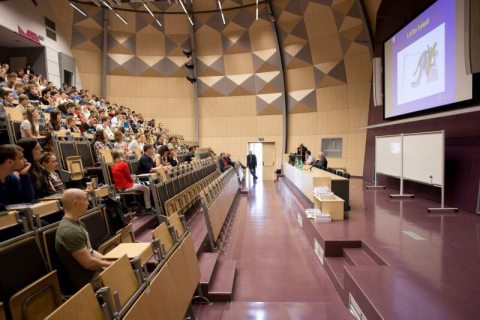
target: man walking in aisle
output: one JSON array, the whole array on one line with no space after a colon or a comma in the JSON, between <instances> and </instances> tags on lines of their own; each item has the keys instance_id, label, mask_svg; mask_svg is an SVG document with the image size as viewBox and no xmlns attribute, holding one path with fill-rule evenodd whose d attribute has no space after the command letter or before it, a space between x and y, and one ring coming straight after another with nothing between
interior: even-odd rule
<instances>
[{"instance_id":1,"label":"man walking in aisle","mask_svg":"<svg viewBox=\"0 0 480 320\"><path fill-rule=\"evenodd\" d=\"M257 180L258 178L256 175L257 160L255 155L251 152L253 151L249 151L249 155L247 157L247 166L249 170L252 175L254 180Z\"/></svg>"}]
</instances>

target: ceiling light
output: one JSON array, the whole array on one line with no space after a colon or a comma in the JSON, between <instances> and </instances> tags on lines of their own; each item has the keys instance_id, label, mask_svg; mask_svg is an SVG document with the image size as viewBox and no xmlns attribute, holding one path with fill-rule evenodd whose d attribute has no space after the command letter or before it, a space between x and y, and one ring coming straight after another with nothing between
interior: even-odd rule
<instances>
[{"instance_id":1,"label":"ceiling light","mask_svg":"<svg viewBox=\"0 0 480 320\"><path fill-rule=\"evenodd\" d=\"M259 11L258 7L259 5L258 0L256 0L256 20L258 20L258 9Z\"/></svg>"},{"instance_id":2,"label":"ceiling light","mask_svg":"<svg viewBox=\"0 0 480 320\"><path fill-rule=\"evenodd\" d=\"M91 1L99 7L101 7L101 4L99 0L93 0Z\"/></svg>"},{"instance_id":3,"label":"ceiling light","mask_svg":"<svg viewBox=\"0 0 480 320\"><path fill-rule=\"evenodd\" d=\"M179 2L181 5L191 24L193 26L194 24L189 14L186 9L186 8L181 0Z\"/></svg>"},{"instance_id":4,"label":"ceiling light","mask_svg":"<svg viewBox=\"0 0 480 320\"><path fill-rule=\"evenodd\" d=\"M87 14L75 5L72 3L68 1L67 1L70 5L71 6L79 12L84 16L87 16Z\"/></svg>"},{"instance_id":5,"label":"ceiling light","mask_svg":"<svg viewBox=\"0 0 480 320\"><path fill-rule=\"evenodd\" d=\"M155 20L160 27L162 27L162 25L157 19L153 13L149 8L146 3L142 1L143 4L146 9Z\"/></svg>"},{"instance_id":6,"label":"ceiling light","mask_svg":"<svg viewBox=\"0 0 480 320\"><path fill-rule=\"evenodd\" d=\"M222 8L220 1L220 0L217 1L218 3L221 15L223 22L224 26L226 24Z\"/></svg>"},{"instance_id":7,"label":"ceiling light","mask_svg":"<svg viewBox=\"0 0 480 320\"><path fill-rule=\"evenodd\" d=\"M102 4L106 6L108 9L113 10L113 9L106 1L100 0Z\"/></svg>"},{"instance_id":8,"label":"ceiling light","mask_svg":"<svg viewBox=\"0 0 480 320\"><path fill-rule=\"evenodd\" d=\"M113 10L111 11L115 12L116 16L120 19L127 25L128 25L128 22L119 14Z\"/></svg>"},{"instance_id":9,"label":"ceiling light","mask_svg":"<svg viewBox=\"0 0 480 320\"><path fill-rule=\"evenodd\" d=\"M120 7L122 4L121 0L115 0L115 1Z\"/></svg>"},{"instance_id":10,"label":"ceiling light","mask_svg":"<svg viewBox=\"0 0 480 320\"><path fill-rule=\"evenodd\" d=\"M114 4L113 0L107 0L109 4L113 7L115 3Z\"/></svg>"}]
</instances>

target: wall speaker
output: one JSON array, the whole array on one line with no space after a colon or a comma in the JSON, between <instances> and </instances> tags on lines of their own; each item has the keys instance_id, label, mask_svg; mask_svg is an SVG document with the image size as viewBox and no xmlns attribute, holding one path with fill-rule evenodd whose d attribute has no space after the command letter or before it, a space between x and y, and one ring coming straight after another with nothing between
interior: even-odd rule
<instances>
[{"instance_id":1,"label":"wall speaker","mask_svg":"<svg viewBox=\"0 0 480 320\"><path fill-rule=\"evenodd\" d=\"M374 106L379 106L383 105L383 85L382 72L383 74L382 63L381 58L377 57L378 58L373 58L373 64L372 62L373 68L373 98Z\"/></svg>"}]
</instances>

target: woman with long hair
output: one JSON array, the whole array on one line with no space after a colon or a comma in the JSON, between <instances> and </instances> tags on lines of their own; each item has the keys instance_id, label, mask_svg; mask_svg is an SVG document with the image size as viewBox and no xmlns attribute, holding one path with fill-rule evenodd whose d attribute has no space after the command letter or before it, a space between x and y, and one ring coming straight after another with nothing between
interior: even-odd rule
<instances>
[{"instance_id":1,"label":"woman with long hair","mask_svg":"<svg viewBox=\"0 0 480 320\"><path fill-rule=\"evenodd\" d=\"M40 135L39 125L38 120L40 116L38 110L34 107L28 107L26 113L26 119L21 123L20 128L21 138L28 138L45 139L45 137Z\"/></svg>"},{"instance_id":2,"label":"woman with long hair","mask_svg":"<svg viewBox=\"0 0 480 320\"><path fill-rule=\"evenodd\" d=\"M40 178L42 174L42 169L39 162L41 158L43 150L37 140L33 138L24 138L19 140L17 144L23 149L23 153L25 158L31 165L29 171L29 175L36 194L36 198L40 197L41 189Z\"/></svg>"},{"instance_id":3,"label":"woman with long hair","mask_svg":"<svg viewBox=\"0 0 480 320\"><path fill-rule=\"evenodd\" d=\"M96 133L94 141L94 150L96 157L100 163L101 159L101 154L99 150L104 149L111 149L110 145L107 142L107 135L105 131L100 129L96 131Z\"/></svg>"},{"instance_id":4,"label":"woman with long hair","mask_svg":"<svg viewBox=\"0 0 480 320\"><path fill-rule=\"evenodd\" d=\"M66 117L67 127L67 131L69 131L73 133L81 133L80 129L77 127L75 117L70 115Z\"/></svg>"},{"instance_id":5,"label":"woman with long hair","mask_svg":"<svg viewBox=\"0 0 480 320\"><path fill-rule=\"evenodd\" d=\"M158 151L154 158L155 163L157 167L162 166L163 166L164 170L166 171L170 169L172 167L171 166L168 161L167 156L168 158L169 148L166 146L161 146Z\"/></svg>"},{"instance_id":6,"label":"woman with long hair","mask_svg":"<svg viewBox=\"0 0 480 320\"><path fill-rule=\"evenodd\" d=\"M123 133L119 130L117 130L114 135L115 142L114 144L114 148L116 149L120 149L125 151L128 152L128 146L124 139L124 137Z\"/></svg>"},{"instance_id":7,"label":"woman with long hair","mask_svg":"<svg viewBox=\"0 0 480 320\"><path fill-rule=\"evenodd\" d=\"M119 149L113 151L112 154L114 164L111 169L113 182L116 189L122 192L127 191L125 192L139 191L143 192L145 205L146 210L156 214L156 210L152 208L150 196L150 187L140 184L134 183L132 178L127 164L124 160L125 158L125 154L124 150Z\"/></svg>"},{"instance_id":8,"label":"woman with long hair","mask_svg":"<svg viewBox=\"0 0 480 320\"><path fill-rule=\"evenodd\" d=\"M54 154L49 152L43 154L40 160L40 163L42 167L42 173L39 180L40 182L40 187L39 196L43 197L55 194L61 193L65 190L62 182L59 176L56 172L58 168L58 163L56 158Z\"/></svg>"},{"instance_id":9,"label":"woman with long hair","mask_svg":"<svg viewBox=\"0 0 480 320\"><path fill-rule=\"evenodd\" d=\"M179 162L178 163L178 158L177 154L175 150L171 150L167 156L167 160L169 164L173 167L177 167Z\"/></svg>"}]
</instances>

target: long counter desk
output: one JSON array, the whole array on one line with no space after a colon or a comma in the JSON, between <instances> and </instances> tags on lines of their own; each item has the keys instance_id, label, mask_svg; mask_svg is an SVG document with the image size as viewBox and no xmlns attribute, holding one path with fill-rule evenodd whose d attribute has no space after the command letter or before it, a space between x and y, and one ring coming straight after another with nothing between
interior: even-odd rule
<instances>
[{"instance_id":1,"label":"long counter desk","mask_svg":"<svg viewBox=\"0 0 480 320\"><path fill-rule=\"evenodd\" d=\"M329 186L332 192L345 201L344 204L344 211L350 211L349 200L349 179L337 175L321 169L315 168L304 170L300 170L291 165L287 162L284 162L283 168L285 176L311 201L314 202L314 187L321 186Z\"/></svg>"}]
</instances>

